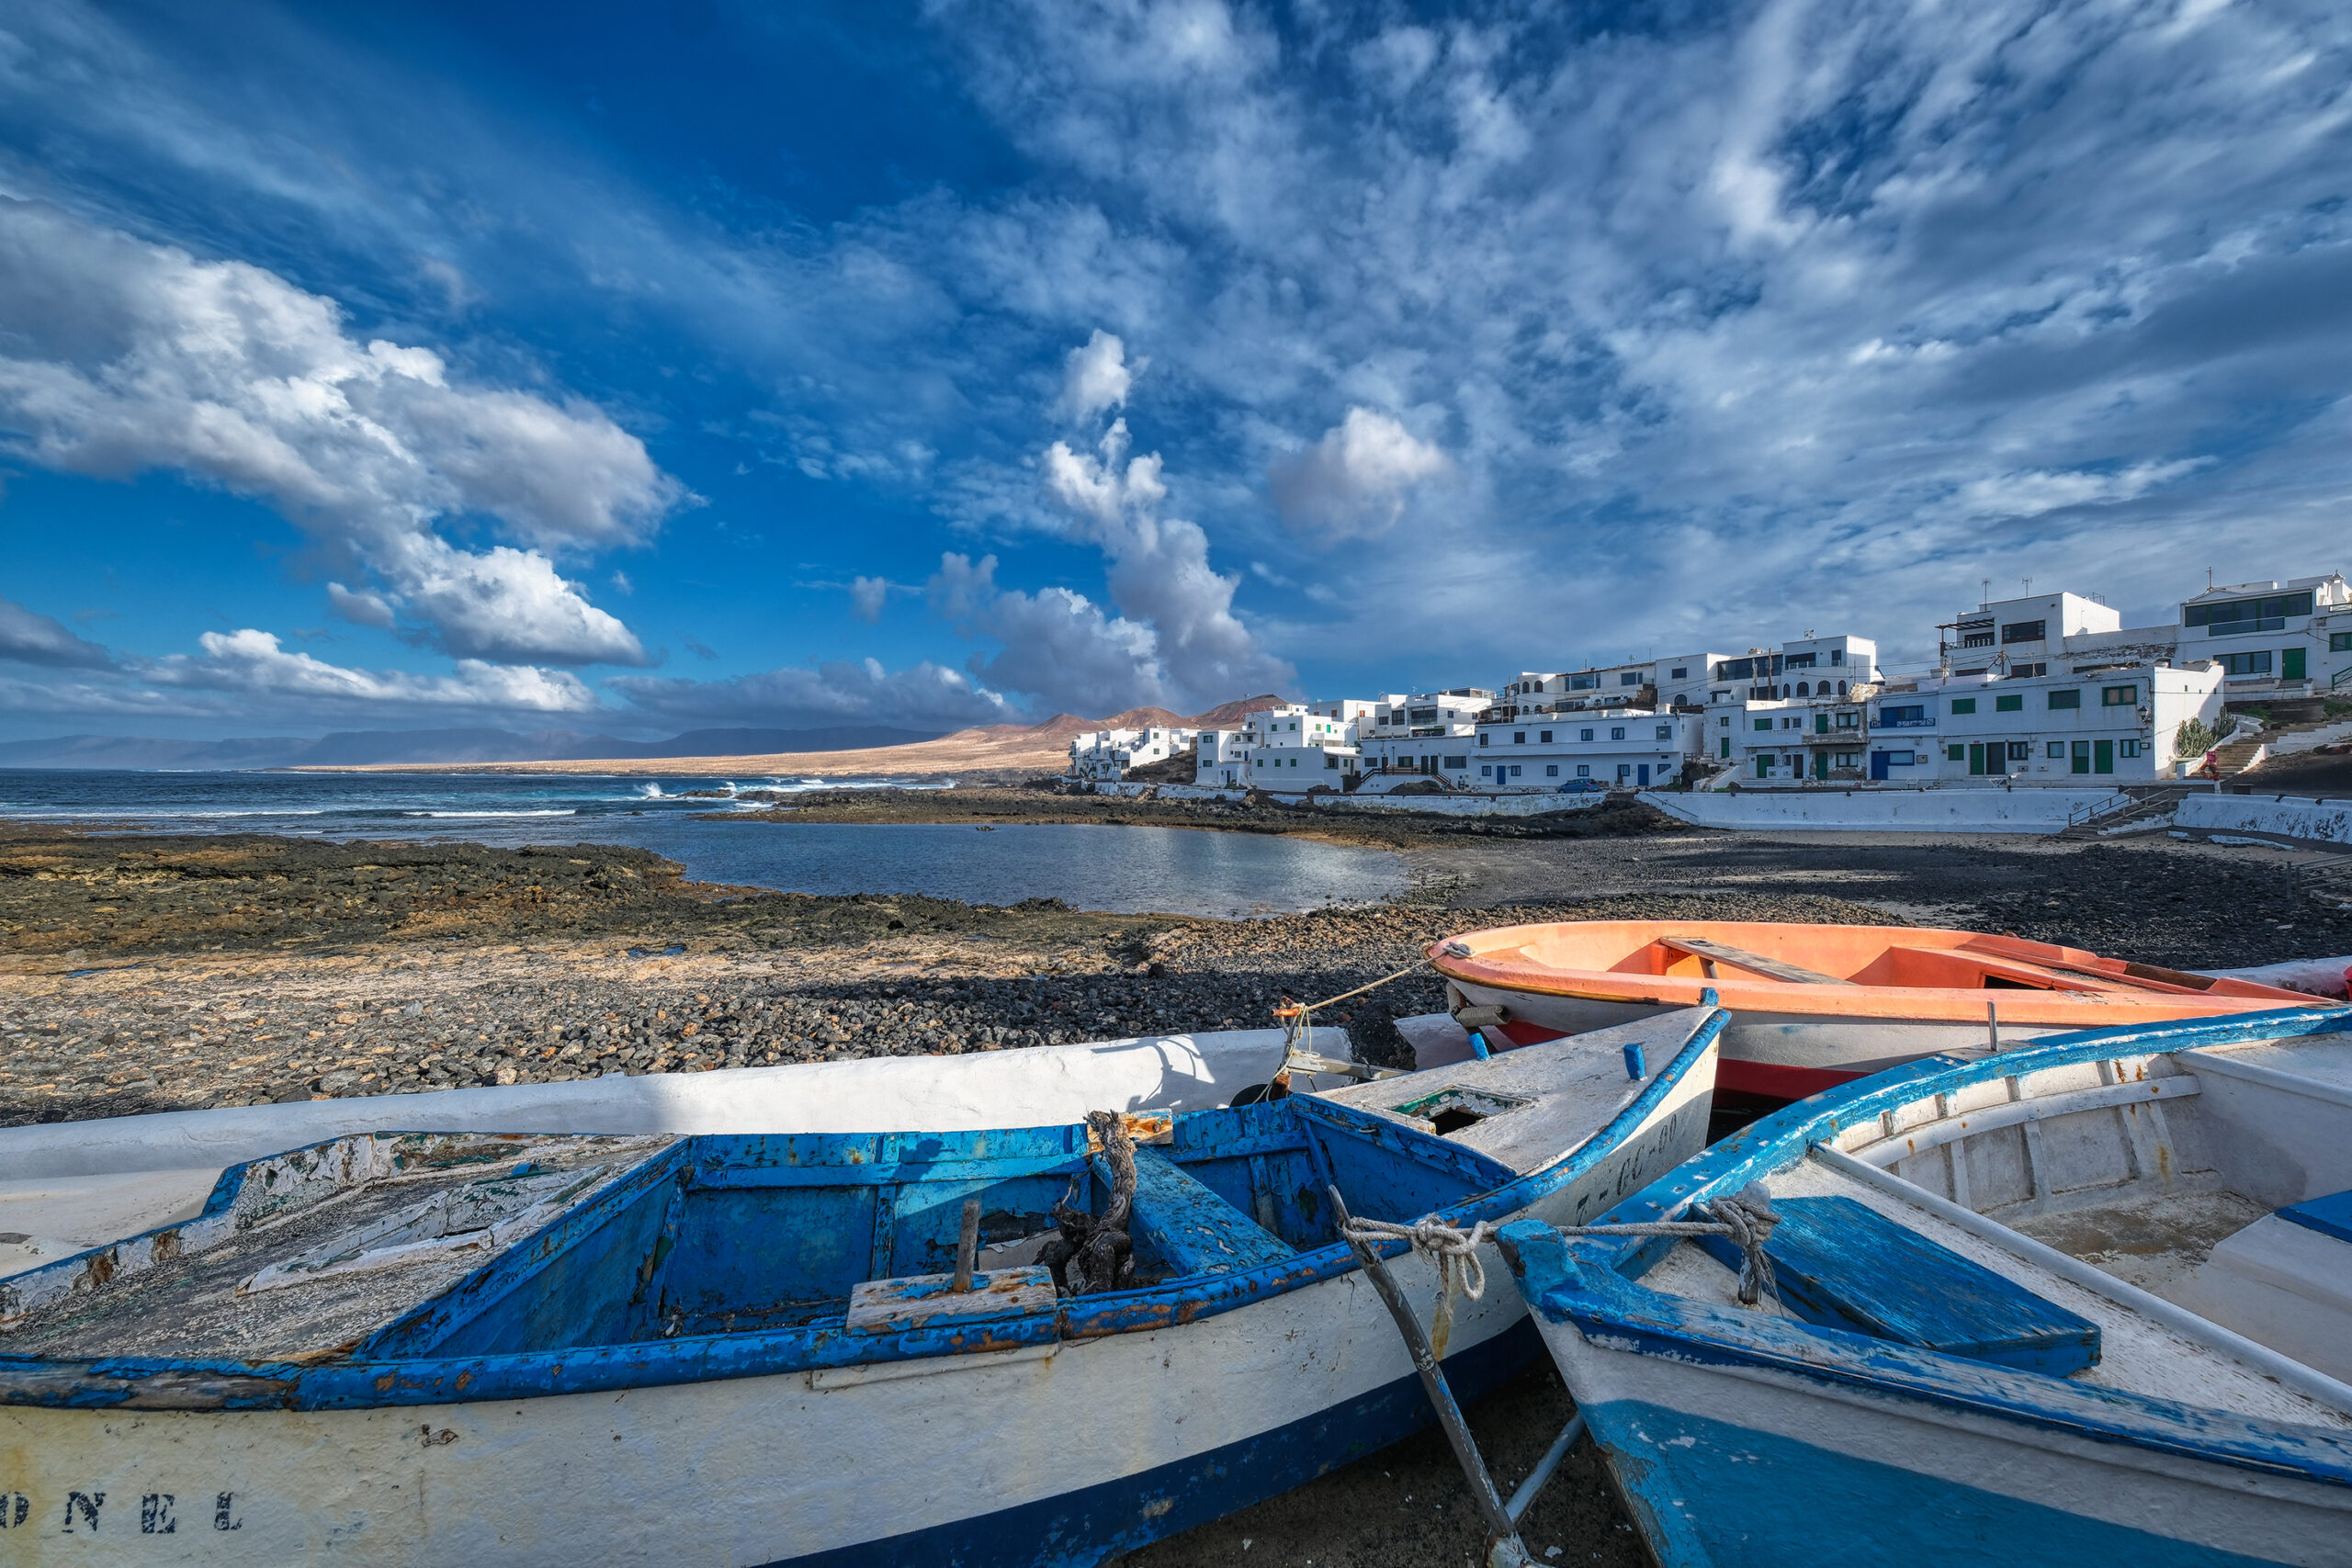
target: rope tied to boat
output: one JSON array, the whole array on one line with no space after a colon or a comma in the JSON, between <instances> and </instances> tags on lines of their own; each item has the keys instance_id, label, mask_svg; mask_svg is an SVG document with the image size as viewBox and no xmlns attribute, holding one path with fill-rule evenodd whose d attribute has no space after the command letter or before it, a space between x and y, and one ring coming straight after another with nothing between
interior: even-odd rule
<instances>
[{"instance_id":1,"label":"rope tied to boat","mask_svg":"<svg viewBox=\"0 0 2352 1568\"><path fill-rule=\"evenodd\" d=\"M1124 1288L1133 1282L1132 1243L1126 1229L1137 1185L1133 1142L1119 1113L1106 1111L1088 1111L1086 1121L1112 1173L1112 1193L1102 1215L1096 1215L1077 1204L1085 1173L1073 1177L1069 1189L1051 1211L1060 1233L1041 1247L1037 1260L1049 1270L1060 1292L1074 1296Z\"/></svg>"},{"instance_id":2,"label":"rope tied to boat","mask_svg":"<svg viewBox=\"0 0 2352 1568\"><path fill-rule=\"evenodd\" d=\"M1477 1248L1490 1239L1495 1228L1486 1221L1476 1222L1465 1230L1449 1225L1430 1214L1409 1225L1351 1215L1340 1224L1342 1236L1351 1241L1405 1240L1414 1252L1430 1258L1440 1274L1440 1292L1432 1320L1430 1341L1433 1353L1442 1358L1449 1343L1456 1295L1476 1302L1484 1295L1486 1274Z\"/></svg>"},{"instance_id":3,"label":"rope tied to boat","mask_svg":"<svg viewBox=\"0 0 2352 1568\"><path fill-rule=\"evenodd\" d=\"M1770 1193L1760 1183L1750 1183L1738 1192L1708 1199L1702 1210L1710 1218L1554 1227L1564 1236L1728 1237L1741 1253L1737 1297L1744 1305L1757 1306L1768 1293L1778 1299L1772 1267L1766 1247L1780 1217L1771 1208ZM1431 1337L1441 1348L1450 1325L1455 1292L1476 1302L1484 1294L1485 1272L1476 1248L1491 1239L1496 1227L1481 1220L1465 1228L1450 1225L1431 1214L1409 1225L1351 1215L1340 1226L1344 1237L1366 1242L1402 1240L1432 1261L1441 1273L1441 1292Z\"/></svg>"}]
</instances>

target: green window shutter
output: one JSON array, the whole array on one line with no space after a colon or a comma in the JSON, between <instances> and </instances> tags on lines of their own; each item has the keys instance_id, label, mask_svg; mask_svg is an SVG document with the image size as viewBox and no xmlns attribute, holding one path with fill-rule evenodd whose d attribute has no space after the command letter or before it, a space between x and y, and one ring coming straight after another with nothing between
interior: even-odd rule
<instances>
[{"instance_id":1,"label":"green window shutter","mask_svg":"<svg viewBox=\"0 0 2352 1568\"><path fill-rule=\"evenodd\" d=\"M1947 761L1965 761L1966 750L1964 745L1956 743L1947 745Z\"/></svg>"},{"instance_id":2,"label":"green window shutter","mask_svg":"<svg viewBox=\"0 0 2352 1568\"><path fill-rule=\"evenodd\" d=\"M1951 711L1955 715L1973 715L1976 711L1976 699L1973 698L1953 699Z\"/></svg>"},{"instance_id":3,"label":"green window shutter","mask_svg":"<svg viewBox=\"0 0 2352 1568\"><path fill-rule=\"evenodd\" d=\"M2021 694L1996 695L1996 704L1997 712L2014 712L2022 711L2023 700Z\"/></svg>"}]
</instances>

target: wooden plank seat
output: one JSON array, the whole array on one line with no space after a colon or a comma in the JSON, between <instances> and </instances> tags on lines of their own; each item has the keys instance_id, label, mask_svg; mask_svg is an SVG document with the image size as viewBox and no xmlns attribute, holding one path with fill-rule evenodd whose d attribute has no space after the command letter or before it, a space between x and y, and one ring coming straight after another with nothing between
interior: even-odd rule
<instances>
[{"instance_id":1,"label":"wooden plank seat","mask_svg":"<svg viewBox=\"0 0 2352 1568\"><path fill-rule=\"evenodd\" d=\"M2099 1361L2100 1336L2098 1325L1849 1198L1828 1196L1774 1200L1780 1221L1766 1247L1782 1303L1808 1321L1905 1345L2058 1376L2086 1370ZM1715 1258L1736 1269L1739 1255L1726 1237L1705 1237L1701 1242Z\"/></svg>"},{"instance_id":2,"label":"wooden plank seat","mask_svg":"<svg viewBox=\"0 0 2352 1568\"><path fill-rule=\"evenodd\" d=\"M1657 938L1658 945L1714 963L1726 964L1781 981L1802 984L1848 986L1853 982L1759 954L1728 944L1699 937L1668 935Z\"/></svg>"},{"instance_id":3,"label":"wooden plank seat","mask_svg":"<svg viewBox=\"0 0 2352 1568\"><path fill-rule=\"evenodd\" d=\"M1140 1253L1155 1254L1164 1263L1170 1277L1231 1272L1295 1258L1294 1249L1156 1149L1140 1145L1135 1151L1136 1192L1128 1233ZM1099 1155L1092 1162L1097 1176L1108 1186L1111 1173Z\"/></svg>"}]
</instances>

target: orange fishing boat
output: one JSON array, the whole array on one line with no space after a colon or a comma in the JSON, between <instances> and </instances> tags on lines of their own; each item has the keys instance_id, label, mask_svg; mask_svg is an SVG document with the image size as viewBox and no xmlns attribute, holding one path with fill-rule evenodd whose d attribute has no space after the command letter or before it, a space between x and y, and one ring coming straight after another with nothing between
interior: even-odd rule
<instances>
[{"instance_id":1,"label":"orange fishing boat","mask_svg":"<svg viewBox=\"0 0 2352 1568\"><path fill-rule=\"evenodd\" d=\"M2254 982L2188 973L2022 939L1944 929L1713 921L1575 921L1499 928L1461 934L1431 946L1428 956L1449 981L1449 1010L1499 1047L1577 1033L1699 1004L1701 990L1713 987L1734 1018L1723 1035L1719 1085L1724 1091L1788 1100L1930 1054L1980 1055L2042 1034L2311 1005L2311 997Z\"/></svg>"}]
</instances>

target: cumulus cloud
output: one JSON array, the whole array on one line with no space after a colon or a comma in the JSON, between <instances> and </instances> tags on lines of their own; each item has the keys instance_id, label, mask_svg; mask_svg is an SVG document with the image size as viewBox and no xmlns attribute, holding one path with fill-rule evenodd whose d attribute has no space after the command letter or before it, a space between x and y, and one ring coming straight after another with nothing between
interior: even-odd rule
<instances>
[{"instance_id":1,"label":"cumulus cloud","mask_svg":"<svg viewBox=\"0 0 2352 1568\"><path fill-rule=\"evenodd\" d=\"M888 578L860 575L854 578L850 587L853 614L860 620L869 624L877 623L881 617L891 585Z\"/></svg>"},{"instance_id":2,"label":"cumulus cloud","mask_svg":"<svg viewBox=\"0 0 2352 1568\"><path fill-rule=\"evenodd\" d=\"M1134 374L1125 364L1125 345L1121 337L1096 328L1086 344L1070 351L1066 360L1063 389L1056 406L1058 412L1073 423L1086 421L1105 411L1123 408L1128 398Z\"/></svg>"},{"instance_id":3,"label":"cumulus cloud","mask_svg":"<svg viewBox=\"0 0 2352 1568\"><path fill-rule=\"evenodd\" d=\"M951 728L1019 719L1018 710L965 673L926 661L893 672L871 658L788 668L711 682L646 676L617 676L606 683L626 698L635 717L669 724L755 724L790 727L853 721L924 728Z\"/></svg>"},{"instance_id":4,"label":"cumulus cloud","mask_svg":"<svg viewBox=\"0 0 2352 1568\"><path fill-rule=\"evenodd\" d=\"M407 535L391 542L392 576L403 585L401 604L421 623L417 637L456 656L516 661L538 660L574 664L601 662L638 664L647 661L639 641L617 618L588 603L577 583L561 578L545 555L501 545L481 552L461 551L433 535Z\"/></svg>"},{"instance_id":5,"label":"cumulus cloud","mask_svg":"<svg viewBox=\"0 0 2352 1568\"><path fill-rule=\"evenodd\" d=\"M1285 684L1295 674L1286 662L1267 652L1231 607L1239 577L1221 575L1210 566L1208 537L1197 523L1160 514L1168 494L1158 453L1129 458L1130 434L1123 419L1114 423L1092 454L1078 452L1058 440L1044 454L1043 477L1046 495L1062 514L1068 536L1094 544L1105 556L1110 595L1126 624L1148 628L1150 660L1136 664L1139 678L1154 679L1176 701L1204 705ZM1132 636L1107 620L1102 626L1112 647L1138 648Z\"/></svg>"},{"instance_id":6,"label":"cumulus cloud","mask_svg":"<svg viewBox=\"0 0 2352 1568\"><path fill-rule=\"evenodd\" d=\"M116 661L104 647L77 636L51 616L33 612L7 599L0 598L0 660L55 668L111 669Z\"/></svg>"},{"instance_id":7,"label":"cumulus cloud","mask_svg":"<svg viewBox=\"0 0 2352 1568\"><path fill-rule=\"evenodd\" d=\"M1448 462L1440 448L1418 438L1392 415L1362 407L1352 407L1340 424L1299 452L1277 457L1270 466L1271 493L1285 518L1336 538L1375 536L1389 529L1401 515L1410 490L1444 471Z\"/></svg>"},{"instance_id":8,"label":"cumulus cloud","mask_svg":"<svg viewBox=\"0 0 2352 1568\"><path fill-rule=\"evenodd\" d=\"M327 587L330 611L340 618L356 625L388 630L395 626L395 613L391 604L381 595L371 592L352 590L338 581L329 581Z\"/></svg>"},{"instance_id":9,"label":"cumulus cloud","mask_svg":"<svg viewBox=\"0 0 2352 1568\"><path fill-rule=\"evenodd\" d=\"M573 662L644 660L638 639L556 573L547 553L639 543L688 493L653 464L641 442L589 404L458 382L431 350L350 335L338 306L249 264L208 261L91 224L40 203L0 197L0 298L8 301L10 334L0 350L0 414L12 455L53 469L110 478L164 468L270 503L383 583L377 604L413 616L424 636L459 656ZM464 552L433 531L439 521L466 514L492 520L524 546ZM334 607L383 621L347 589Z\"/></svg>"},{"instance_id":10,"label":"cumulus cloud","mask_svg":"<svg viewBox=\"0 0 2352 1568\"><path fill-rule=\"evenodd\" d=\"M451 708L538 713L583 713L597 707L594 693L572 672L458 660L452 675L420 675L400 671L370 671L334 665L305 653L285 651L276 635L249 628L229 633L203 633L199 637L200 655L175 655L141 663L136 673L153 685L206 689L290 701L297 706L325 709Z\"/></svg>"},{"instance_id":11,"label":"cumulus cloud","mask_svg":"<svg viewBox=\"0 0 2352 1568\"><path fill-rule=\"evenodd\" d=\"M1152 627L1113 615L1072 589L1051 587L1034 593L1000 588L994 580L999 559L991 554L974 563L967 555L949 552L928 586L933 605L965 635L985 637L1001 644L997 655L975 660L975 673L996 686L1033 694L1046 707L1091 717L1170 700L1173 693Z\"/></svg>"}]
</instances>

